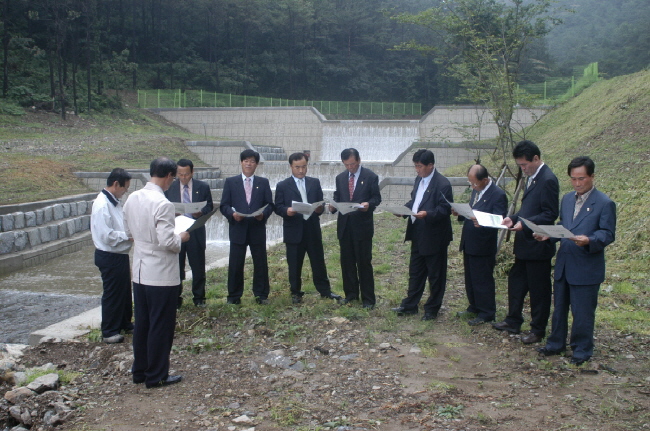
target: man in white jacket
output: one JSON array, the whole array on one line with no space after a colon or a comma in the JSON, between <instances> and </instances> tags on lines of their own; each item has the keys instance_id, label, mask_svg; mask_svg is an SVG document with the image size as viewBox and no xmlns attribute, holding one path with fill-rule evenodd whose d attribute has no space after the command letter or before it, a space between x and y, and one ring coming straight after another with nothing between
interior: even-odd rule
<instances>
[{"instance_id":1,"label":"man in white jacket","mask_svg":"<svg viewBox=\"0 0 650 431\"><path fill-rule=\"evenodd\" d=\"M181 243L189 240L189 233L174 234L175 220L174 206L163 194L170 186L176 177L177 165L173 160L162 157L151 162L150 167L151 180L141 189L131 194L124 206L124 219L126 231L132 235L134 242L134 251L132 269L132 276L135 307L135 324L133 340L134 360L132 371L133 383L145 383L147 388L170 385L182 381L182 375L169 376L169 358L174 336L177 300L180 287L179 264L178 254L181 248Z\"/></svg>"},{"instance_id":2,"label":"man in white jacket","mask_svg":"<svg viewBox=\"0 0 650 431\"><path fill-rule=\"evenodd\" d=\"M94 257L95 265L99 268L103 284L101 329L104 343L123 343L124 337L120 331L129 332L133 330L132 317L132 304L131 279L128 253L132 244L124 229L123 212L123 207L120 200L128 190L132 176L122 168L114 168L107 178L107 185L98 195L93 204L91 218L91 230L93 242L96 248Z\"/></svg>"}]
</instances>

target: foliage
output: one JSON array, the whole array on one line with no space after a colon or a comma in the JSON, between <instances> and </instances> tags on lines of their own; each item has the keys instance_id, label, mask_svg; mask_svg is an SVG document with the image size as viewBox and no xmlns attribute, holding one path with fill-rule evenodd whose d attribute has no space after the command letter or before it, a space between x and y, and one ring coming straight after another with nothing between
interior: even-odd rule
<instances>
[{"instance_id":1,"label":"foliage","mask_svg":"<svg viewBox=\"0 0 650 431\"><path fill-rule=\"evenodd\" d=\"M465 406L461 405L453 406L451 405L446 405L442 406L438 406L437 411L437 415L445 419L454 419L462 416L462 412Z\"/></svg>"},{"instance_id":2,"label":"foliage","mask_svg":"<svg viewBox=\"0 0 650 431\"><path fill-rule=\"evenodd\" d=\"M11 101L0 100L0 115L20 116L25 114L24 109L19 106Z\"/></svg>"},{"instance_id":3,"label":"foliage","mask_svg":"<svg viewBox=\"0 0 650 431\"><path fill-rule=\"evenodd\" d=\"M619 0L615 2L609 2L598 0L558 0L559 5L570 8L573 13L565 12L560 15L565 23L550 32L547 38L549 49L564 74L568 73L572 66L597 61L604 76L611 77L632 73L647 68L650 64L650 33L647 26L650 21L650 2L643 0Z\"/></svg>"},{"instance_id":4,"label":"foliage","mask_svg":"<svg viewBox=\"0 0 650 431\"><path fill-rule=\"evenodd\" d=\"M396 16L397 22L420 25L431 30L436 36L427 43L409 42L399 45L401 49L415 50L433 55L438 63L446 64L448 73L460 83L465 98L477 104L485 104L490 108L499 132L498 145L504 164L508 161L514 141L513 132L510 126L518 98L516 88L524 53L533 41L547 34L551 26L558 24L558 20L549 15L551 11L551 0L536 0L526 3L522 0L511 0L505 3L494 0L452 0L417 14L401 14Z\"/></svg>"}]
</instances>

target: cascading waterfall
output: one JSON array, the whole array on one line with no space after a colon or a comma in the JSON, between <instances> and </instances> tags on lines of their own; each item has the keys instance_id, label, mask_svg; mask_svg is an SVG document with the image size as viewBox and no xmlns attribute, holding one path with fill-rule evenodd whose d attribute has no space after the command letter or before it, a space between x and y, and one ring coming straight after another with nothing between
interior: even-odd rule
<instances>
[{"instance_id":1,"label":"cascading waterfall","mask_svg":"<svg viewBox=\"0 0 650 431\"><path fill-rule=\"evenodd\" d=\"M381 161L392 162L415 141L419 140L419 120L409 121L385 121L381 122L353 121L342 121L324 125L322 141L322 161L340 161L340 152L346 148L355 148L359 151L362 161Z\"/></svg>"}]
</instances>

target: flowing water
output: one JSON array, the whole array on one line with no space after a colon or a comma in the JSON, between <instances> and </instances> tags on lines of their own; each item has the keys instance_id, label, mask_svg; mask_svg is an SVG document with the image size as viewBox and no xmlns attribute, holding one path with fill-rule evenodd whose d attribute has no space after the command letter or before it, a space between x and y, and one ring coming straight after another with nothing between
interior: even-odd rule
<instances>
[{"instance_id":1,"label":"flowing water","mask_svg":"<svg viewBox=\"0 0 650 431\"><path fill-rule=\"evenodd\" d=\"M325 124L323 128L322 149L321 159L325 161L339 161L341 151L346 148L355 148L359 151L362 161L377 161L392 162L414 142L419 139L419 121L415 120L407 121L390 121L378 122L349 120L351 121L342 121L332 124Z\"/></svg>"}]
</instances>

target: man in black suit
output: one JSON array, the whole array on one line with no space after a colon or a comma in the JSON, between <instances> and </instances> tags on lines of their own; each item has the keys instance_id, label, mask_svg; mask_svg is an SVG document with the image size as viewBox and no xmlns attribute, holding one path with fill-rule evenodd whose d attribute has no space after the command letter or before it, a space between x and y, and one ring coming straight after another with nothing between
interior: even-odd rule
<instances>
[{"instance_id":1,"label":"man in black suit","mask_svg":"<svg viewBox=\"0 0 650 431\"><path fill-rule=\"evenodd\" d=\"M540 242L533 237L532 232L518 217L522 217L538 225L549 225L554 223L559 213L559 184L556 176L541 159L541 153L537 145L530 141L525 140L518 143L513 150L513 157L527 178L520 208L518 212L504 219L503 224L515 232L514 250L515 260L508 277L508 314L504 322L492 323L495 329L517 334L524 320L522 312L526 295L530 292L531 320L531 332L520 339L525 344L532 344L540 341L545 337L550 311L552 291L551 276L551 260L555 253L555 245L548 241Z\"/></svg>"},{"instance_id":2,"label":"man in black suit","mask_svg":"<svg viewBox=\"0 0 650 431\"><path fill-rule=\"evenodd\" d=\"M372 239L374 234L373 211L382 202L378 182L378 176L370 170L360 165L361 161L358 151L353 148L342 150L341 159L347 170L336 176L336 188L333 195L334 202L351 202L360 203L362 208L344 215L339 213L337 223L337 234L340 246L340 260L345 298L340 302L344 304L361 298L363 307L369 309L373 309L376 303L372 262ZM336 212L335 208L330 205L330 212Z\"/></svg>"},{"instance_id":3,"label":"man in black suit","mask_svg":"<svg viewBox=\"0 0 650 431\"><path fill-rule=\"evenodd\" d=\"M240 155L242 174L227 178L224 185L220 207L220 211L228 219L230 246L228 277L228 293L227 304L240 304L244 289L244 271L246 250L249 246L254 266L252 290L258 304L268 304L268 296L270 290L266 244L266 222L273 212L272 194L268 179L254 175L260 159L259 153L250 149L246 149ZM246 214L251 214L264 207L262 213L254 217L245 217Z\"/></svg>"},{"instance_id":4,"label":"man in black suit","mask_svg":"<svg viewBox=\"0 0 650 431\"><path fill-rule=\"evenodd\" d=\"M283 218L283 229L292 299L293 304L301 303L304 294L301 289L301 273L305 255L307 252L311 265L314 285L322 298L341 300L341 296L332 293L326 269L319 217L325 207L320 206L309 216L297 213L292 206L293 201L299 202L312 203L323 201L323 193L319 179L306 176L308 163L308 157L303 153L292 153L289 158L292 176L276 184L275 201L275 213Z\"/></svg>"},{"instance_id":5,"label":"man in black suit","mask_svg":"<svg viewBox=\"0 0 650 431\"><path fill-rule=\"evenodd\" d=\"M401 316L417 314L420 300L423 294L427 278L429 282L429 297L424 306L423 321L436 319L442 303L446 285L448 246L452 239L452 232L450 216L451 208L447 201L454 202L450 181L435 169L435 156L430 150L421 149L416 151L412 158L417 175L411 195L411 200L404 205L413 211L416 215L407 217L407 225L405 241L411 241L411 252L409 268L409 284L406 298L403 299L400 306L391 310Z\"/></svg>"},{"instance_id":6,"label":"man in black suit","mask_svg":"<svg viewBox=\"0 0 650 431\"><path fill-rule=\"evenodd\" d=\"M470 315L474 318L467 321L471 327L495 320L496 311L494 269L496 261L498 229L480 226L475 219L466 219L460 215L459 221L464 221L462 231L460 249L463 253L463 258L465 277L465 287L469 305L465 312L459 312L458 316ZM506 193L492 181L486 168L479 164L469 167L467 175L470 186L473 190L470 197L470 206L475 210L506 217L508 203ZM458 214L452 210L453 215Z\"/></svg>"},{"instance_id":7,"label":"man in black suit","mask_svg":"<svg viewBox=\"0 0 650 431\"><path fill-rule=\"evenodd\" d=\"M193 162L187 159L180 159L177 163L177 178L165 194L169 201L183 203L206 202L205 206L199 211L187 215L196 219L212 211L213 207L212 195L208 184L202 181L193 179ZM205 225L190 232L190 240L182 244L179 256L181 282L185 277L185 266L186 256L192 271L192 283L193 301L195 306L201 306L205 304L205 295L206 275L205 266L206 232ZM179 291L178 307L182 306L182 282L180 293Z\"/></svg>"}]
</instances>

